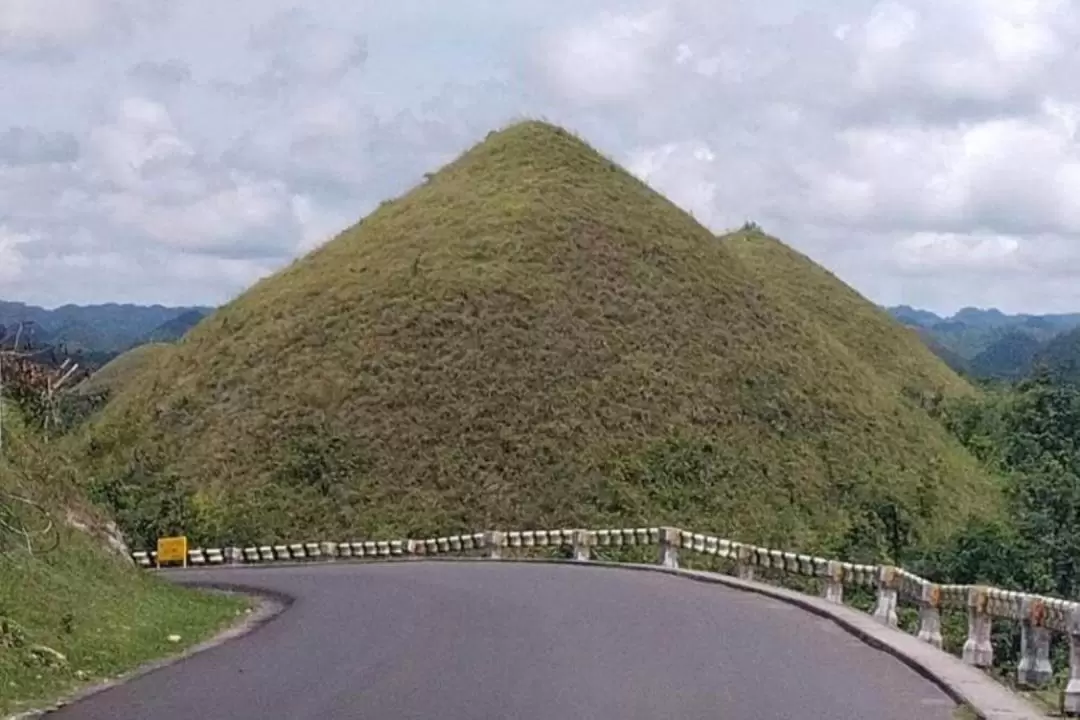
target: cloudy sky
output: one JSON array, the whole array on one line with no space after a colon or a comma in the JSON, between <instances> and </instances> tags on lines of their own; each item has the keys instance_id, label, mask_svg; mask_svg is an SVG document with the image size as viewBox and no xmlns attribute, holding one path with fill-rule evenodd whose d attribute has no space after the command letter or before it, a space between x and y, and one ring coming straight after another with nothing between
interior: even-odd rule
<instances>
[{"instance_id":1,"label":"cloudy sky","mask_svg":"<svg viewBox=\"0 0 1080 720\"><path fill-rule=\"evenodd\" d=\"M67 302L220 303L357 220L496 128L520 117L541 117L570 127L720 232L750 219L828 267L874 300L951 311L968 304L1034 312L1080 310L1080 150L1075 139L1080 112L1080 4L1066 0L767 0L318 0L304 3L286 0L0 0L0 297L51 306Z\"/></svg>"}]
</instances>

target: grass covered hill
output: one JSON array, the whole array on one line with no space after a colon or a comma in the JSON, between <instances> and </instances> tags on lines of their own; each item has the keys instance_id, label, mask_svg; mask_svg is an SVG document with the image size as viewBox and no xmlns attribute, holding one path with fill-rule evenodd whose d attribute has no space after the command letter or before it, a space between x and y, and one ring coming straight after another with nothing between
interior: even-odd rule
<instances>
[{"instance_id":1,"label":"grass covered hill","mask_svg":"<svg viewBox=\"0 0 1080 720\"><path fill-rule=\"evenodd\" d=\"M868 371L898 391L936 389L949 396L969 395L973 389L931 351L914 331L899 328L887 311L871 303L827 270L781 242L760 232L742 231L721 238L727 248L742 261L758 280L766 292L789 313L798 313L805 324L816 327L832 341L837 352L850 352L853 362L863 363Z\"/></svg>"},{"instance_id":2,"label":"grass covered hill","mask_svg":"<svg viewBox=\"0 0 1080 720\"><path fill-rule=\"evenodd\" d=\"M997 487L922 409L912 392L967 393L971 389L925 352L906 360L891 356L909 346L906 332L831 280L820 282L821 304L854 309L818 318L798 307L798 297L763 280L753 263L657 193L573 136L544 122L524 122L495 133L409 192L218 310L126 383L82 439L92 460L95 495L110 504L135 543L148 542L157 532L185 531L197 541L240 542L417 533L485 528L670 522L800 547L874 551L883 538L929 538L971 514L994 511ZM792 264L813 278L820 271L794 256ZM876 338L872 356L859 346L865 337Z\"/></svg>"},{"instance_id":3,"label":"grass covered hill","mask_svg":"<svg viewBox=\"0 0 1080 720\"><path fill-rule=\"evenodd\" d=\"M79 395L89 395L106 392L115 392L123 383L128 381L140 370L145 367L169 348L169 344L164 342L156 342L137 346L119 355L97 370L84 380L72 388L72 392Z\"/></svg>"}]
</instances>

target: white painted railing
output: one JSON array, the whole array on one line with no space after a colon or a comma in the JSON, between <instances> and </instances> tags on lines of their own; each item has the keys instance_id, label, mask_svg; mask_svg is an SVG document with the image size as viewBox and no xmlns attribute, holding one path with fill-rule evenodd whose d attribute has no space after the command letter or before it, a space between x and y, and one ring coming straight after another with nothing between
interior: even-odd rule
<instances>
[{"instance_id":1,"label":"white painted railing","mask_svg":"<svg viewBox=\"0 0 1080 720\"><path fill-rule=\"evenodd\" d=\"M513 531L493 531L419 539L279 544L244 547L190 549L187 560L191 566L327 561L342 559L386 559L470 555L504 560L521 548L561 548L578 561L589 561L595 549L629 546L657 546L658 564L676 569L681 551L731 560L737 577L754 581L757 569L769 569L822 581L822 595L830 602L843 603L845 587L874 589L877 599L872 613L878 621L894 627L898 625L897 607L902 601L919 607L918 638L941 649L941 609L967 610L968 632L961 656L966 663L983 669L993 665L992 620L997 617L1022 623L1021 657L1016 678L1022 686L1039 687L1048 684L1053 674L1050 656L1051 631L1068 635L1070 650L1070 674L1064 694L1064 710L1070 714L1080 713L1080 603L984 586L937 584L894 566L855 564L741 543L724 538L667 527L590 530L576 529ZM132 559L143 568L156 566L155 552L135 551Z\"/></svg>"}]
</instances>

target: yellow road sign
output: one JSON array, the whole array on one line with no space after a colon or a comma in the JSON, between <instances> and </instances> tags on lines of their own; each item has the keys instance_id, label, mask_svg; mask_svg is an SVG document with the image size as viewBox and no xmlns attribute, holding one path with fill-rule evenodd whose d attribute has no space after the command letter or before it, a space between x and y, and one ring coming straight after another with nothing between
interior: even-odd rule
<instances>
[{"instance_id":1,"label":"yellow road sign","mask_svg":"<svg viewBox=\"0 0 1080 720\"><path fill-rule=\"evenodd\" d=\"M164 564L179 562L185 567L187 566L188 553L187 538L184 536L170 537L159 538L157 542L157 563L158 567Z\"/></svg>"}]
</instances>

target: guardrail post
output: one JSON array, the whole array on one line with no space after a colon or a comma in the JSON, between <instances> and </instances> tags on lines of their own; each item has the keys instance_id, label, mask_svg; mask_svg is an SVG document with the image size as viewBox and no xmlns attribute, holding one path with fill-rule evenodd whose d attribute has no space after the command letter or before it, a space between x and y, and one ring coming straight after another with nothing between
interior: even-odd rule
<instances>
[{"instance_id":1,"label":"guardrail post","mask_svg":"<svg viewBox=\"0 0 1080 720\"><path fill-rule=\"evenodd\" d=\"M931 583L924 583L921 587L920 607L919 608L920 623L917 638L941 650L943 643L941 628L940 610L941 602L941 586Z\"/></svg>"},{"instance_id":2,"label":"guardrail post","mask_svg":"<svg viewBox=\"0 0 1080 720\"><path fill-rule=\"evenodd\" d=\"M592 537L589 531L584 529L575 529L573 536L573 559L576 561L586 561L590 560L590 549Z\"/></svg>"},{"instance_id":3,"label":"guardrail post","mask_svg":"<svg viewBox=\"0 0 1080 720\"><path fill-rule=\"evenodd\" d=\"M752 562L753 548L740 544L736 550L736 575L738 579L749 581L754 581L754 566Z\"/></svg>"},{"instance_id":4,"label":"guardrail post","mask_svg":"<svg viewBox=\"0 0 1080 720\"><path fill-rule=\"evenodd\" d=\"M491 559L502 559L502 549L506 544L506 536L505 532L497 531L489 531L485 533L485 548L487 552L487 557Z\"/></svg>"},{"instance_id":5,"label":"guardrail post","mask_svg":"<svg viewBox=\"0 0 1080 720\"><path fill-rule=\"evenodd\" d=\"M827 561L823 595L825 599L830 602L838 604L843 604L843 590L844 568L842 563L834 560Z\"/></svg>"},{"instance_id":6,"label":"guardrail post","mask_svg":"<svg viewBox=\"0 0 1080 720\"><path fill-rule=\"evenodd\" d=\"M232 565L242 564L244 561L242 551L242 549L238 547L227 547L222 551L227 564Z\"/></svg>"},{"instance_id":7,"label":"guardrail post","mask_svg":"<svg viewBox=\"0 0 1080 720\"><path fill-rule=\"evenodd\" d=\"M987 587L974 586L968 589L968 636L963 647L962 656L963 661L971 665L982 668L991 667L993 659L993 649L991 641L992 619L987 611L988 599Z\"/></svg>"},{"instance_id":8,"label":"guardrail post","mask_svg":"<svg viewBox=\"0 0 1080 720\"><path fill-rule=\"evenodd\" d=\"M659 563L662 567L669 568L679 568L678 558L679 554L680 533L679 529L671 527L660 527L659 548Z\"/></svg>"},{"instance_id":9,"label":"guardrail post","mask_svg":"<svg viewBox=\"0 0 1080 720\"><path fill-rule=\"evenodd\" d=\"M1068 682L1062 696L1062 708L1065 715L1075 715L1080 714L1080 606L1076 606L1071 611L1066 624L1069 637L1069 649L1070 665Z\"/></svg>"},{"instance_id":10,"label":"guardrail post","mask_svg":"<svg viewBox=\"0 0 1080 720\"><path fill-rule=\"evenodd\" d=\"M1044 687L1052 678L1053 670L1050 658L1050 630L1044 626L1046 610L1044 601L1036 597L1025 597L1021 604L1022 624L1021 647L1021 657L1017 667L1017 680L1020 685L1030 687Z\"/></svg>"},{"instance_id":11,"label":"guardrail post","mask_svg":"<svg viewBox=\"0 0 1080 720\"><path fill-rule=\"evenodd\" d=\"M876 602L872 617L885 624L892 627L896 627L898 623L897 608L897 598L898 594L897 581L898 576L895 567L883 565L878 567Z\"/></svg>"}]
</instances>

